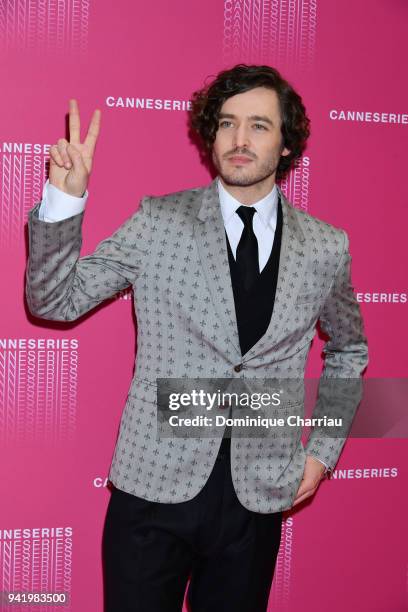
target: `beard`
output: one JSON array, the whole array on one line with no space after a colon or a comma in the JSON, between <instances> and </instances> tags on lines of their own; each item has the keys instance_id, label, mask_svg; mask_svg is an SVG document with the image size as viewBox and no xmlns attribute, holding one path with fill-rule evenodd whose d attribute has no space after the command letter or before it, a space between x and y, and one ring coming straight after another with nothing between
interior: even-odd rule
<instances>
[{"instance_id":1,"label":"beard","mask_svg":"<svg viewBox=\"0 0 408 612\"><path fill-rule=\"evenodd\" d=\"M213 150L212 157L213 163L219 174L225 183L232 186L250 186L261 182L275 174L279 163L275 158L271 158L261 163L256 164L256 160L250 164L250 167L242 166L233 168L227 160L221 160L215 155ZM242 152L243 156L249 154Z\"/></svg>"}]
</instances>

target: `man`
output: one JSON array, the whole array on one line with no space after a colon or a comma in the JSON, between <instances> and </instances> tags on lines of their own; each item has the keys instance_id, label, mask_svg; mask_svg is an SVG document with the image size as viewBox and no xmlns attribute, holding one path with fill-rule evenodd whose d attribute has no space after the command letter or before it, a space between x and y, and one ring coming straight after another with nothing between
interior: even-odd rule
<instances>
[{"instance_id":1,"label":"man","mask_svg":"<svg viewBox=\"0 0 408 612\"><path fill-rule=\"evenodd\" d=\"M314 494L323 475L335 466L346 438L323 436L318 427L312 431L305 449L298 438L292 446L281 439L271 438L169 438L157 436L157 378L230 379L235 382L273 377L303 379L307 356L318 320L327 337L323 378L359 378L367 363L367 347L359 308L351 284L347 233L292 207L276 184L301 156L309 134L309 123L301 98L274 68L240 65L220 73L209 86L194 94L191 124L200 136L218 174L208 186L155 197L144 197L138 210L110 237L100 243L93 254L79 258L84 201L100 124L100 110L95 110L86 139L81 143L77 101L70 100L70 141L61 138L51 149L50 177L42 199L29 213L30 250L25 289L31 313L48 320L74 320L123 288L133 286L138 327L138 351L134 375L124 410L109 477L114 486L109 505L103 539L106 611L181 611L185 587L190 575L188 599L192 612L213 610L262 612L266 607L280 541L282 512Z\"/></svg>"}]
</instances>

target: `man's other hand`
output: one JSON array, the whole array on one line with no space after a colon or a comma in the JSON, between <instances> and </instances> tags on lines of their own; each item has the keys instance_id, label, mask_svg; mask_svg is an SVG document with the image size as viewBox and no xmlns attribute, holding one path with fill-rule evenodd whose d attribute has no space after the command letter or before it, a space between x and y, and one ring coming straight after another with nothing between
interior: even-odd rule
<instances>
[{"instance_id":1,"label":"man's other hand","mask_svg":"<svg viewBox=\"0 0 408 612\"><path fill-rule=\"evenodd\" d=\"M298 504L315 493L324 474L325 470L325 466L317 459L310 455L306 455L306 459L303 477L292 507Z\"/></svg>"}]
</instances>

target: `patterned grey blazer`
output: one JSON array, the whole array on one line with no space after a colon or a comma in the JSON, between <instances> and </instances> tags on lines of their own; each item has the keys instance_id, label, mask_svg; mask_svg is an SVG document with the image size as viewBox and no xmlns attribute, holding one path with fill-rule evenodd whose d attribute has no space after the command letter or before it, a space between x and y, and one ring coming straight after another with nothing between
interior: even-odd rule
<instances>
[{"instance_id":1,"label":"patterned grey blazer","mask_svg":"<svg viewBox=\"0 0 408 612\"><path fill-rule=\"evenodd\" d=\"M104 300L129 286L133 287L138 332L135 371L123 412L109 475L111 482L120 489L152 501L174 503L186 501L197 495L209 477L220 445L220 438L157 438L157 378L303 378L306 360L317 321L329 338L324 348L325 362L322 377L351 378L361 380L361 374L367 363L367 346L359 307L351 285L349 245L346 232L293 207L280 191L283 216L282 243L275 303L269 327L263 337L242 357L240 350L225 233L215 178L208 186L178 192L159 197L144 197L138 210L109 237L98 244L94 253L79 258L82 239L81 231L84 212L53 224L38 219L39 202L29 212L29 259L26 272L26 296L30 312L39 318L62 321L75 320ZM298 437L292 445L278 437L231 439L231 467L234 486L240 502L250 510L262 513L277 512L291 507L302 478L306 454L314 455L334 468L347 437L328 438L320 435L318 429L312 431L305 448Z\"/></svg>"}]
</instances>

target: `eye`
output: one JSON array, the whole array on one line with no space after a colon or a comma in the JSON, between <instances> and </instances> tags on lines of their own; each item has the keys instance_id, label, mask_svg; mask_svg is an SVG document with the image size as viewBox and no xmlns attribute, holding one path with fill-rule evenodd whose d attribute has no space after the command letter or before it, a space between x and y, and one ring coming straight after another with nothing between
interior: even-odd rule
<instances>
[{"instance_id":1,"label":"eye","mask_svg":"<svg viewBox=\"0 0 408 612\"><path fill-rule=\"evenodd\" d=\"M258 124L254 124L254 125L257 129L259 128L261 130L266 130L266 127L262 124L256 123Z\"/></svg>"},{"instance_id":2,"label":"eye","mask_svg":"<svg viewBox=\"0 0 408 612\"><path fill-rule=\"evenodd\" d=\"M226 124L231 124L231 122L227 120L223 120L219 123L219 127L226 127Z\"/></svg>"}]
</instances>

